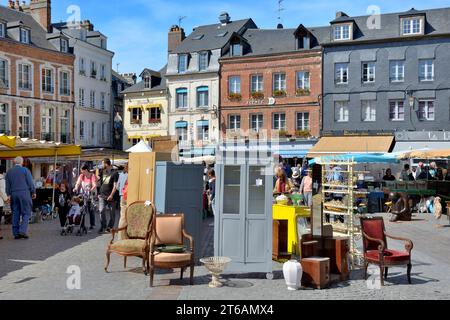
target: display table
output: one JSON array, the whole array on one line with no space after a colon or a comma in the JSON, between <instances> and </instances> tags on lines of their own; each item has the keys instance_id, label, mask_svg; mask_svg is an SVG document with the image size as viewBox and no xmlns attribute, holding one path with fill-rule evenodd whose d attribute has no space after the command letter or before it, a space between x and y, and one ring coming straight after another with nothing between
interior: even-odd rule
<instances>
[{"instance_id":1,"label":"display table","mask_svg":"<svg viewBox=\"0 0 450 320\"><path fill-rule=\"evenodd\" d=\"M435 196L436 194L436 190L422 189L424 190L416 189L391 189L390 192L395 193L399 192L400 193L405 193L409 195L422 196Z\"/></svg>"},{"instance_id":2,"label":"display table","mask_svg":"<svg viewBox=\"0 0 450 320\"><path fill-rule=\"evenodd\" d=\"M282 205L274 204L272 209L273 211L273 220L282 221L287 221L287 254L298 254L297 245L298 242L297 237L297 217L306 219L311 217L311 211L309 207L301 206L294 206Z\"/></svg>"}]
</instances>

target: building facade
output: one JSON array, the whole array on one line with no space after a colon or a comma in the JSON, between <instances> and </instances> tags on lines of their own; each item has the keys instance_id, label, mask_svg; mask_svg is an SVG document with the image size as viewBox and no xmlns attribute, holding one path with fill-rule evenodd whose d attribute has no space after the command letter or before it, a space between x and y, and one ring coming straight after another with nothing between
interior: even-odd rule
<instances>
[{"instance_id":1,"label":"building facade","mask_svg":"<svg viewBox=\"0 0 450 320\"><path fill-rule=\"evenodd\" d=\"M111 92L111 104L113 107L111 115L111 123L113 124L111 133L112 141L112 145L113 149L119 150L123 150L123 135L124 101L121 92L133 85L135 83L131 83L121 75L113 70L112 69Z\"/></svg>"},{"instance_id":2,"label":"building facade","mask_svg":"<svg viewBox=\"0 0 450 320\"><path fill-rule=\"evenodd\" d=\"M396 141L411 141L416 132L429 132L433 137L433 132L450 130L450 87L449 83L450 59L450 26L447 18L450 13L449 8L420 11L413 9L404 13L383 14L380 18L380 28L372 27L367 22L371 17L350 17L340 11L331 23L329 36L324 46L323 133L335 135L350 132L374 134L387 133L396 133ZM411 143L408 148L416 148Z\"/></svg>"},{"instance_id":3,"label":"building facade","mask_svg":"<svg viewBox=\"0 0 450 320\"><path fill-rule=\"evenodd\" d=\"M75 56L74 71L75 91L75 142L85 147L112 147L112 118L113 108L111 94L111 83L112 61L114 53L107 49L107 37L97 31L94 31L94 26L87 20L70 27L65 23L53 24L54 31L58 31L63 35L69 38L69 49Z\"/></svg>"},{"instance_id":4,"label":"building facade","mask_svg":"<svg viewBox=\"0 0 450 320\"><path fill-rule=\"evenodd\" d=\"M220 85L221 89L220 116L222 138L233 138L237 136L251 137L263 133L269 138L276 136L282 138L299 138L318 137L320 130L320 109L319 100L322 90L322 50L319 42L324 29L315 29L311 31L301 25L296 29L286 29L280 28L272 30L248 29L242 37L234 36L230 49L221 60L221 74Z\"/></svg>"},{"instance_id":5,"label":"building facade","mask_svg":"<svg viewBox=\"0 0 450 320\"><path fill-rule=\"evenodd\" d=\"M74 57L67 49L68 38L61 37L56 42L49 34L51 17L50 1L35 0L28 5L10 1L8 7L0 6L0 133L36 139L68 143L73 143L74 95Z\"/></svg>"},{"instance_id":6,"label":"building facade","mask_svg":"<svg viewBox=\"0 0 450 320\"><path fill-rule=\"evenodd\" d=\"M187 157L210 155L214 153L215 145L219 138L219 121L218 117L219 103L219 76L220 68L219 59L223 56L230 45L230 41L234 35L241 35L249 28L257 28L251 19L232 21L227 13L223 13L220 18L220 23L198 27L185 39L184 31L177 26L173 26L169 33L169 51L166 77L169 96L169 135L178 136L181 155Z\"/></svg>"},{"instance_id":7,"label":"building facade","mask_svg":"<svg viewBox=\"0 0 450 320\"><path fill-rule=\"evenodd\" d=\"M165 68L159 71L154 71L146 68L140 75L141 81L121 92L123 99L124 112L123 123L124 130L123 137L123 147L125 151L142 140L149 141L151 138L165 136L169 134L168 126L169 122L169 112L166 80L164 76L165 72Z\"/></svg>"}]
</instances>

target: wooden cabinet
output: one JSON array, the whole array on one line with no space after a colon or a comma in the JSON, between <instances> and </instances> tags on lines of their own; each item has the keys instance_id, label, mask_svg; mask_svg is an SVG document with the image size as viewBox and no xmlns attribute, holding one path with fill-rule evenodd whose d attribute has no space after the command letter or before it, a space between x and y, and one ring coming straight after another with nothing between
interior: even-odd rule
<instances>
[{"instance_id":1,"label":"wooden cabinet","mask_svg":"<svg viewBox=\"0 0 450 320\"><path fill-rule=\"evenodd\" d=\"M148 200L154 202L154 190L155 168L155 153L151 152L146 153L130 153L129 158L128 188L127 195L127 203L131 204L136 201L146 201Z\"/></svg>"},{"instance_id":2,"label":"wooden cabinet","mask_svg":"<svg viewBox=\"0 0 450 320\"><path fill-rule=\"evenodd\" d=\"M314 257L306 258L301 260L302 269L303 269L302 281L302 286L306 287L310 287L318 289L322 289L328 287L330 282L330 258Z\"/></svg>"},{"instance_id":3,"label":"wooden cabinet","mask_svg":"<svg viewBox=\"0 0 450 320\"><path fill-rule=\"evenodd\" d=\"M349 261L348 257L349 253L349 239L345 237L336 237L334 238L324 238L324 242L323 255L330 258L330 271L332 274L336 274L340 275L340 280L347 280L349 277Z\"/></svg>"},{"instance_id":4,"label":"wooden cabinet","mask_svg":"<svg viewBox=\"0 0 450 320\"><path fill-rule=\"evenodd\" d=\"M273 220L273 227L272 250L272 258L276 260L283 259L291 259L291 253L287 252L288 240L288 221L284 220Z\"/></svg>"}]
</instances>

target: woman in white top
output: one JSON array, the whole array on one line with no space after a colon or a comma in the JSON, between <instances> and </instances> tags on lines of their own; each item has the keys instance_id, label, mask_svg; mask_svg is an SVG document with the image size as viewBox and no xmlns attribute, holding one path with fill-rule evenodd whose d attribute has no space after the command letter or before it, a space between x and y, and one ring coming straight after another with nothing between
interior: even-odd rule
<instances>
[{"instance_id":1,"label":"woman in white top","mask_svg":"<svg viewBox=\"0 0 450 320\"><path fill-rule=\"evenodd\" d=\"M3 209L4 205L8 200L8 198L6 194L6 184L4 175L5 171L6 171L4 166L0 166L0 224L3 216ZM1 229L0 231L0 240L4 238L3 237L1 234Z\"/></svg>"}]
</instances>

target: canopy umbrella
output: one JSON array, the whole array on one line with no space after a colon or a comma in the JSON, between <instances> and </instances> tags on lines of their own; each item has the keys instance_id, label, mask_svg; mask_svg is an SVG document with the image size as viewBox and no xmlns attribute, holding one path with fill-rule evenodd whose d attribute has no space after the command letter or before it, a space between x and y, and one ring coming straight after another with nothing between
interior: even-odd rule
<instances>
[{"instance_id":1,"label":"canopy umbrella","mask_svg":"<svg viewBox=\"0 0 450 320\"><path fill-rule=\"evenodd\" d=\"M397 157L401 160L409 159L413 158L420 159L450 159L450 149L445 149L447 150L418 150L410 151L403 153L402 153Z\"/></svg>"},{"instance_id":2,"label":"canopy umbrella","mask_svg":"<svg viewBox=\"0 0 450 320\"><path fill-rule=\"evenodd\" d=\"M126 151L126 152L133 153L143 153L152 152L152 148L143 140L140 140L140 142Z\"/></svg>"},{"instance_id":3,"label":"canopy umbrella","mask_svg":"<svg viewBox=\"0 0 450 320\"><path fill-rule=\"evenodd\" d=\"M322 162L339 161L347 161L351 160L357 163L397 163L400 161L393 154L385 153L363 153L359 154L346 154L331 156L325 156L317 157L308 161L310 165Z\"/></svg>"}]
</instances>

